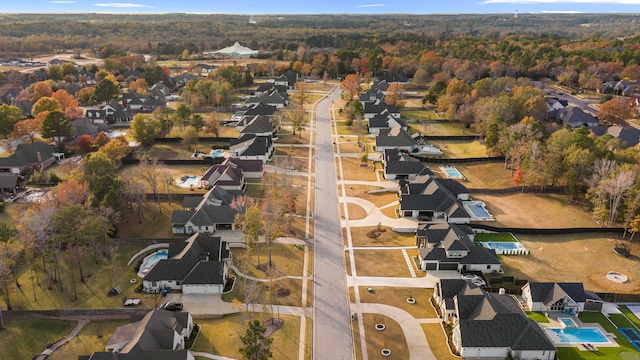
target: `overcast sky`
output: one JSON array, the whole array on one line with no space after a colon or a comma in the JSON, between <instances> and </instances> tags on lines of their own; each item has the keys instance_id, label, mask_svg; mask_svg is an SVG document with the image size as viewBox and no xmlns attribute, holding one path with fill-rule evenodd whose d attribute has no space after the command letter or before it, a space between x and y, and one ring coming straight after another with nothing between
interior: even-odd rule
<instances>
[{"instance_id":1,"label":"overcast sky","mask_svg":"<svg viewBox=\"0 0 640 360\"><path fill-rule=\"evenodd\" d=\"M337 13L360 14L401 13L426 14L441 13L483 13L572 12L599 13L640 13L640 0L451 0L447 1L439 0L323 0L319 1L291 0L124 0L115 3L108 0L30 0L22 1L2 0L0 12L25 13L75 13L98 12L123 13L170 13L177 12L200 13L253 14L324 14Z\"/></svg>"}]
</instances>

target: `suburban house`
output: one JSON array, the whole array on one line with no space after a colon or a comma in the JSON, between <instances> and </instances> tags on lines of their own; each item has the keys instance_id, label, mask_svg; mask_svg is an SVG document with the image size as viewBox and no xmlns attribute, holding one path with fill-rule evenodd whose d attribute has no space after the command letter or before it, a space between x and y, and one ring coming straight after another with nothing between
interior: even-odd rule
<instances>
[{"instance_id":1,"label":"suburban house","mask_svg":"<svg viewBox=\"0 0 640 360\"><path fill-rule=\"evenodd\" d=\"M404 179L413 180L420 176L427 175L434 176L430 169L417 159L410 156L397 149L386 149L383 151L384 177L388 180L395 180Z\"/></svg>"},{"instance_id":2,"label":"suburban house","mask_svg":"<svg viewBox=\"0 0 640 360\"><path fill-rule=\"evenodd\" d=\"M183 199L183 207L187 210L173 210L171 221L173 234L213 233L217 230L230 230L234 229L234 222L237 211L231 207L232 200L239 196L243 196L244 192L240 190L226 190L219 186L213 186L207 193L202 196L185 196Z\"/></svg>"},{"instance_id":3,"label":"suburban house","mask_svg":"<svg viewBox=\"0 0 640 360\"><path fill-rule=\"evenodd\" d=\"M407 131L403 129L401 125L397 125L392 128L380 128L380 129L375 139L375 150L382 153L385 149L396 149L411 152L418 148L418 143Z\"/></svg>"},{"instance_id":4,"label":"suburban house","mask_svg":"<svg viewBox=\"0 0 640 360\"><path fill-rule=\"evenodd\" d=\"M582 283L566 282L557 283L553 282L529 282L522 287L522 295L527 307L531 311L546 312L555 311L559 311L573 315L577 315L581 312L585 310L585 304L589 302L597 303L601 303L601 299L594 293L585 291Z\"/></svg>"},{"instance_id":5,"label":"suburban house","mask_svg":"<svg viewBox=\"0 0 640 360\"><path fill-rule=\"evenodd\" d=\"M383 114L379 114L373 117L368 120L368 129L370 134L378 135L381 129L391 129L399 126L405 131L409 130L408 129L407 125L401 120L392 116L385 110Z\"/></svg>"},{"instance_id":6,"label":"suburban house","mask_svg":"<svg viewBox=\"0 0 640 360\"><path fill-rule=\"evenodd\" d=\"M597 136L602 136L609 135L614 137L626 143L627 146L634 147L640 143L640 130L634 127L630 126L620 127L622 126L596 126L589 129Z\"/></svg>"},{"instance_id":7,"label":"suburban house","mask_svg":"<svg viewBox=\"0 0 640 360\"><path fill-rule=\"evenodd\" d=\"M297 81L298 81L298 74L296 74L293 70L289 69L286 71L281 75L277 78L272 81L276 85L285 86L289 89L292 89Z\"/></svg>"},{"instance_id":8,"label":"suburban house","mask_svg":"<svg viewBox=\"0 0 640 360\"><path fill-rule=\"evenodd\" d=\"M387 104L382 100L377 100L374 102L368 102L363 104L364 108L364 118L367 119L374 117L375 115L382 114L384 110L387 110L391 116L400 119L400 112L396 106L392 104L391 105Z\"/></svg>"},{"instance_id":9,"label":"suburban house","mask_svg":"<svg viewBox=\"0 0 640 360\"><path fill-rule=\"evenodd\" d=\"M109 129L108 125L98 124L85 117L81 117L70 122L73 128L73 136L76 140L80 136L84 135L88 135L95 139L101 131L107 132Z\"/></svg>"},{"instance_id":10,"label":"suburban house","mask_svg":"<svg viewBox=\"0 0 640 360\"><path fill-rule=\"evenodd\" d=\"M415 218L422 222L444 222L452 224L468 224L470 221L470 215L464 208L461 202L469 199L469 191L465 186L454 180L450 179L437 179L428 175L422 175L411 181L404 180L400 180L399 185L399 216L411 218Z\"/></svg>"},{"instance_id":11,"label":"suburban house","mask_svg":"<svg viewBox=\"0 0 640 360\"><path fill-rule=\"evenodd\" d=\"M266 83L261 83L258 87L253 93L254 96L258 96L270 93L271 91L275 90L286 100L288 100L288 95L287 91L288 87L287 85L277 85L272 82L264 82Z\"/></svg>"},{"instance_id":12,"label":"suburban house","mask_svg":"<svg viewBox=\"0 0 640 360\"><path fill-rule=\"evenodd\" d=\"M212 73L218 68L214 65L206 64L202 63L198 63L193 67L193 71L206 75Z\"/></svg>"},{"instance_id":13,"label":"suburban house","mask_svg":"<svg viewBox=\"0 0 640 360\"><path fill-rule=\"evenodd\" d=\"M287 99L281 95L278 91L274 89L267 93L261 93L247 99L245 102L246 105L249 106L255 105L261 102L267 104L265 105L273 106L279 109L287 106Z\"/></svg>"},{"instance_id":14,"label":"suburban house","mask_svg":"<svg viewBox=\"0 0 640 360\"><path fill-rule=\"evenodd\" d=\"M405 76L397 72L386 72L381 76L379 78L380 81L385 81L389 83L398 82L396 83L408 84L409 79Z\"/></svg>"},{"instance_id":15,"label":"suburban house","mask_svg":"<svg viewBox=\"0 0 640 360\"><path fill-rule=\"evenodd\" d=\"M391 83L384 80L380 80L372 85L370 91L378 91L385 95Z\"/></svg>"},{"instance_id":16,"label":"suburban house","mask_svg":"<svg viewBox=\"0 0 640 360\"><path fill-rule=\"evenodd\" d=\"M200 187L208 189L214 186L218 186L226 190L244 190L246 185L242 169L226 164L217 164L211 166L200 179Z\"/></svg>"},{"instance_id":17,"label":"suburban house","mask_svg":"<svg viewBox=\"0 0 640 360\"><path fill-rule=\"evenodd\" d=\"M545 98L545 99L547 106L547 111L549 112L562 109L568 106L568 101L566 100L562 100L555 97L550 97L552 98Z\"/></svg>"},{"instance_id":18,"label":"suburban house","mask_svg":"<svg viewBox=\"0 0 640 360\"><path fill-rule=\"evenodd\" d=\"M242 116L249 116L262 115L271 116L276 112L277 108L273 106L267 105L266 103L260 102L259 103L249 106L246 110L242 112Z\"/></svg>"},{"instance_id":19,"label":"suburban house","mask_svg":"<svg viewBox=\"0 0 640 360\"><path fill-rule=\"evenodd\" d=\"M590 127L597 126L599 123L597 118L577 107L572 106L568 106L559 110L555 110L549 113L549 119L557 121L562 123L562 124L571 128L576 128L584 126Z\"/></svg>"},{"instance_id":20,"label":"suburban house","mask_svg":"<svg viewBox=\"0 0 640 360\"><path fill-rule=\"evenodd\" d=\"M233 157L248 160L261 160L265 162L270 160L275 152L275 149L273 145L273 141L271 136L257 136L253 134L244 134L238 139L230 140L230 151Z\"/></svg>"},{"instance_id":21,"label":"suburban house","mask_svg":"<svg viewBox=\"0 0 640 360\"><path fill-rule=\"evenodd\" d=\"M441 309L445 321L452 326L452 342L461 357L479 359L502 359L507 358L519 360L555 360L556 350L554 345L535 321L528 318L514 298L510 295L490 293L464 280L458 279L440 279L434 290L434 299Z\"/></svg>"},{"instance_id":22,"label":"suburban house","mask_svg":"<svg viewBox=\"0 0 640 360\"><path fill-rule=\"evenodd\" d=\"M148 95L156 99L165 99L166 96L170 94L171 90L164 82L160 81L148 88L147 93L148 91Z\"/></svg>"},{"instance_id":23,"label":"suburban house","mask_svg":"<svg viewBox=\"0 0 640 360\"><path fill-rule=\"evenodd\" d=\"M419 252L420 268L425 271L455 270L459 272L474 271L485 273L497 273L501 271L501 264L494 250L475 245L473 241L474 233L468 226L443 223L423 224L416 231L416 242Z\"/></svg>"},{"instance_id":24,"label":"suburban house","mask_svg":"<svg viewBox=\"0 0 640 360\"><path fill-rule=\"evenodd\" d=\"M629 83L623 80L617 81L610 81L605 83L601 85L601 87L597 89L599 93L606 94L613 94L619 96L632 96L636 91L631 87Z\"/></svg>"},{"instance_id":25,"label":"suburban house","mask_svg":"<svg viewBox=\"0 0 640 360\"><path fill-rule=\"evenodd\" d=\"M236 124L236 129L241 135L248 134L252 134L258 136L272 136L274 133L274 128L270 121L268 116L264 115L256 115L254 116L243 116L240 121Z\"/></svg>"},{"instance_id":26,"label":"suburban house","mask_svg":"<svg viewBox=\"0 0 640 360\"><path fill-rule=\"evenodd\" d=\"M166 102L161 99L154 98L139 94L136 92L127 92L122 95L122 102L126 109L133 113L148 113L152 112L157 109L164 109L166 106Z\"/></svg>"},{"instance_id":27,"label":"suburban house","mask_svg":"<svg viewBox=\"0 0 640 360\"><path fill-rule=\"evenodd\" d=\"M96 352L89 356L79 356L80 360L121 360L154 359L181 360L194 360L194 356L185 347L186 340L190 338L193 328L193 318L189 312L173 312L161 309L154 309L140 319L132 319L132 323L117 327L105 346L105 352Z\"/></svg>"},{"instance_id":28,"label":"suburban house","mask_svg":"<svg viewBox=\"0 0 640 360\"><path fill-rule=\"evenodd\" d=\"M98 109L87 109L85 116L91 120L96 123L107 123L111 124L119 122L131 122L133 118L132 114L127 108L116 101L114 101Z\"/></svg>"},{"instance_id":29,"label":"suburban house","mask_svg":"<svg viewBox=\"0 0 640 360\"><path fill-rule=\"evenodd\" d=\"M371 103L375 102L379 100L384 102L384 95L381 91L372 89L368 91L359 95L359 100L362 104L364 108L364 103Z\"/></svg>"},{"instance_id":30,"label":"suburban house","mask_svg":"<svg viewBox=\"0 0 640 360\"><path fill-rule=\"evenodd\" d=\"M169 243L168 258L159 260L148 272L143 279L143 291L155 293L164 289L181 290L183 294L222 294L227 280L228 265L231 255L227 242L218 237L212 237L206 234L197 233L193 235L183 242L173 242Z\"/></svg>"},{"instance_id":31,"label":"suburban house","mask_svg":"<svg viewBox=\"0 0 640 360\"><path fill-rule=\"evenodd\" d=\"M64 154L55 152L55 146L39 142L28 144L24 143L17 146L14 153L8 157L0 158L0 176L11 174L18 175L22 175L32 168L39 169L43 169L56 162L64 159Z\"/></svg>"}]
</instances>

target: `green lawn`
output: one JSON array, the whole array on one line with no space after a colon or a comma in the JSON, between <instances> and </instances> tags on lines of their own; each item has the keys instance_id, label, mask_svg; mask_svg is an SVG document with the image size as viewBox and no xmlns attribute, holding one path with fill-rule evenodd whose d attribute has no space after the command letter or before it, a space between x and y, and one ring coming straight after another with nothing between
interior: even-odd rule
<instances>
[{"instance_id":1,"label":"green lawn","mask_svg":"<svg viewBox=\"0 0 640 360\"><path fill-rule=\"evenodd\" d=\"M517 238L511 233L478 233L474 235L474 241L476 244L482 241L483 242L491 241L494 242L518 242Z\"/></svg>"},{"instance_id":2,"label":"green lawn","mask_svg":"<svg viewBox=\"0 0 640 360\"><path fill-rule=\"evenodd\" d=\"M401 110L401 116L403 119L414 120L435 120L439 119L434 110L423 110Z\"/></svg>"},{"instance_id":3,"label":"green lawn","mask_svg":"<svg viewBox=\"0 0 640 360\"><path fill-rule=\"evenodd\" d=\"M445 158L467 158L486 157L488 154L485 146L476 140L472 141L448 140L442 140L444 141L428 142L440 148L443 153Z\"/></svg>"},{"instance_id":4,"label":"green lawn","mask_svg":"<svg viewBox=\"0 0 640 360\"><path fill-rule=\"evenodd\" d=\"M609 314L609 318L613 321L618 328L634 328L634 324L623 314Z\"/></svg>"},{"instance_id":5,"label":"green lawn","mask_svg":"<svg viewBox=\"0 0 640 360\"><path fill-rule=\"evenodd\" d=\"M81 355L89 355L99 351L105 351L105 345L117 327L131 323L127 320L112 320L108 321L93 321L84 326L78 335L69 342L54 352L49 358L49 360L61 360L76 359Z\"/></svg>"},{"instance_id":6,"label":"green lawn","mask_svg":"<svg viewBox=\"0 0 640 360\"><path fill-rule=\"evenodd\" d=\"M541 312L532 312L530 311L525 314L531 319L537 322L538 323L548 323L550 322L548 318Z\"/></svg>"},{"instance_id":7,"label":"green lawn","mask_svg":"<svg viewBox=\"0 0 640 360\"><path fill-rule=\"evenodd\" d=\"M625 306L620 305L619 308L624 315L632 322L637 329L640 329L640 319L632 312Z\"/></svg>"},{"instance_id":8,"label":"green lawn","mask_svg":"<svg viewBox=\"0 0 640 360\"><path fill-rule=\"evenodd\" d=\"M2 349L0 358L7 359L30 359L34 355L43 352L47 345L56 341L64 337L74 329L76 325L76 321L69 321L54 319L5 319L5 328L0 330L0 348Z\"/></svg>"}]
</instances>

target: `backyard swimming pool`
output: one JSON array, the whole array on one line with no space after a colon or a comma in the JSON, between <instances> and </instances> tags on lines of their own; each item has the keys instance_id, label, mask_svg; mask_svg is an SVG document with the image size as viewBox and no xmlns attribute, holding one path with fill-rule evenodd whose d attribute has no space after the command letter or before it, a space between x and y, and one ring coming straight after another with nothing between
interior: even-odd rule
<instances>
[{"instance_id":1,"label":"backyard swimming pool","mask_svg":"<svg viewBox=\"0 0 640 360\"><path fill-rule=\"evenodd\" d=\"M217 149L217 150L211 152L210 155L211 158L216 158L223 157L224 155L225 150L221 149Z\"/></svg>"},{"instance_id":2,"label":"backyard swimming pool","mask_svg":"<svg viewBox=\"0 0 640 360\"><path fill-rule=\"evenodd\" d=\"M478 203L471 202L465 204L465 208L470 212L473 217L479 220L492 220L493 216L488 212L484 206Z\"/></svg>"},{"instance_id":3,"label":"backyard swimming pool","mask_svg":"<svg viewBox=\"0 0 640 360\"><path fill-rule=\"evenodd\" d=\"M177 179L176 184L181 187L185 188L189 188L192 186L196 187L199 186L199 181L200 183L201 176L184 176Z\"/></svg>"},{"instance_id":4,"label":"backyard swimming pool","mask_svg":"<svg viewBox=\"0 0 640 360\"><path fill-rule=\"evenodd\" d=\"M168 257L168 251L166 250L161 250L151 254L144 258L142 264L141 264L139 272L145 274L159 261L163 259L167 259Z\"/></svg>"},{"instance_id":5,"label":"backyard swimming pool","mask_svg":"<svg viewBox=\"0 0 640 360\"><path fill-rule=\"evenodd\" d=\"M446 174L448 178L453 179L465 179L458 169L452 166L444 166L439 168Z\"/></svg>"},{"instance_id":6,"label":"backyard swimming pool","mask_svg":"<svg viewBox=\"0 0 640 360\"><path fill-rule=\"evenodd\" d=\"M568 344L597 343L601 344L610 342L600 329L596 328L547 328L546 330L553 342L557 343Z\"/></svg>"},{"instance_id":7,"label":"backyard swimming pool","mask_svg":"<svg viewBox=\"0 0 640 360\"><path fill-rule=\"evenodd\" d=\"M529 250L520 243L518 242L494 242L490 240L484 241L479 242L483 247L495 250L496 254L501 255L499 254L511 255L528 254Z\"/></svg>"}]
</instances>

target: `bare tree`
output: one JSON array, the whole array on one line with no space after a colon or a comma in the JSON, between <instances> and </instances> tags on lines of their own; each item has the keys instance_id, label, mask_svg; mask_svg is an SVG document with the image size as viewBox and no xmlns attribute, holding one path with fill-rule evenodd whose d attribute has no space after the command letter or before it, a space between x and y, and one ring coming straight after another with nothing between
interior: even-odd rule
<instances>
[{"instance_id":1,"label":"bare tree","mask_svg":"<svg viewBox=\"0 0 640 360\"><path fill-rule=\"evenodd\" d=\"M159 159L143 157L135 169L135 176L147 184L150 188L154 196L155 201L159 202L159 194L160 188L164 181L167 170L163 163L158 160Z\"/></svg>"}]
</instances>

